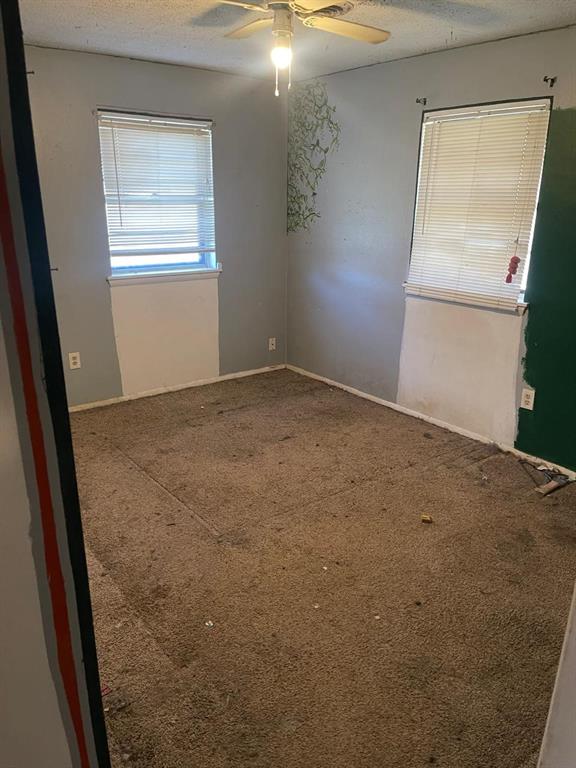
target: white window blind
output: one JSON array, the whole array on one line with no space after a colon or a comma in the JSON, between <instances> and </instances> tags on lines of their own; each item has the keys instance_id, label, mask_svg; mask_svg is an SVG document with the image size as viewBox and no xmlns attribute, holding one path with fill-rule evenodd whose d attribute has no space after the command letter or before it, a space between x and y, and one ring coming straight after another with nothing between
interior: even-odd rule
<instances>
[{"instance_id":1,"label":"white window blind","mask_svg":"<svg viewBox=\"0 0 576 768\"><path fill-rule=\"evenodd\" d=\"M212 268L216 266L211 134L211 123L197 121L99 111L98 117L102 166L112 274L172 271L196 268Z\"/></svg>"},{"instance_id":2,"label":"white window blind","mask_svg":"<svg viewBox=\"0 0 576 768\"><path fill-rule=\"evenodd\" d=\"M410 269L406 289L408 293L473 304L511 309L516 307L529 254L546 141L549 115L549 100L510 103L429 113L424 118ZM521 259L510 283L506 282L510 259L515 256Z\"/></svg>"}]
</instances>

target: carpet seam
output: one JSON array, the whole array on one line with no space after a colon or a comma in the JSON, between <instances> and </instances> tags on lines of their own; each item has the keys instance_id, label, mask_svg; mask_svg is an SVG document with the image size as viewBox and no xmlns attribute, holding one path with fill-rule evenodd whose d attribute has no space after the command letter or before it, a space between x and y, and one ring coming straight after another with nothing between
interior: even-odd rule
<instances>
[{"instance_id":1,"label":"carpet seam","mask_svg":"<svg viewBox=\"0 0 576 768\"><path fill-rule=\"evenodd\" d=\"M193 509L162 483L154 477L142 466L121 448L111 441L109 441L113 448L116 450L150 480L181 505L192 515L193 519L215 538L219 538L222 534L219 530L201 515Z\"/></svg>"}]
</instances>

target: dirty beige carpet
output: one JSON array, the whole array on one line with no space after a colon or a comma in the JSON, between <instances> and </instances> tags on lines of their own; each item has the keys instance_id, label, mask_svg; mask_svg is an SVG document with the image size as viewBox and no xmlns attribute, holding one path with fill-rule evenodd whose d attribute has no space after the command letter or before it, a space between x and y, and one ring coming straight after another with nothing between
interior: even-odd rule
<instances>
[{"instance_id":1,"label":"dirty beige carpet","mask_svg":"<svg viewBox=\"0 0 576 768\"><path fill-rule=\"evenodd\" d=\"M409 768L432 765L453 768L527 768L533 766L543 730L576 572L576 486L570 486L543 500L516 458L285 370L75 414L73 425L106 713L114 765L141 768ZM421 513L433 516L432 524L421 523Z\"/></svg>"}]
</instances>

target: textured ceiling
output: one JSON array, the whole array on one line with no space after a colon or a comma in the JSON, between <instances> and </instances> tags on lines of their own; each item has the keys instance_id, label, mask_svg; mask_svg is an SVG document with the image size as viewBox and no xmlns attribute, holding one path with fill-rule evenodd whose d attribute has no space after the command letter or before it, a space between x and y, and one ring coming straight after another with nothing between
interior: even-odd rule
<instances>
[{"instance_id":1,"label":"textured ceiling","mask_svg":"<svg viewBox=\"0 0 576 768\"><path fill-rule=\"evenodd\" d=\"M20 0L25 41L46 46L113 54L267 77L271 69L268 53L271 46L270 30L262 30L250 39L230 40L222 36L230 29L258 18L259 14L234 7L221 5L213 0ZM576 0L357 0L355 7L345 18L383 28L391 32L390 41L373 46L296 25L294 46L295 56L294 78L300 79L393 59L541 30L576 24Z\"/></svg>"}]
</instances>

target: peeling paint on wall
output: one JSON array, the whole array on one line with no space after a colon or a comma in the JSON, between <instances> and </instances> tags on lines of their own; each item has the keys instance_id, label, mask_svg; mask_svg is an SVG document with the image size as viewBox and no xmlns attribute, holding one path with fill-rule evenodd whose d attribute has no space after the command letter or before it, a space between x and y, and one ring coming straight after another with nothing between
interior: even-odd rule
<instances>
[{"instance_id":1,"label":"peeling paint on wall","mask_svg":"<svg viewBox=\"0 0 576 768\"><path fill-rule=\"evenodd\" d=\"M520 410L518 435L516 445L519 449L576 470L576 358L574 354L574 338L576 326L576 307L574 297L576 282L576 187L574 172L576 165L576 109L564 109L551 112L548 144L544 165L526 297L529 305L524 364L524 380L535 389L534 411Z\"/></svg>"},{"instance_id":2,"label":"peeling paint on wall","mask_svg":"<svg viewBox=\"0 0 576 768\"><path fill-rule=\"evenodd\" d=\"M326 84L318 80L296 86L291 93L289 101L288 164L288 201L287 224L288 233L308 229L314 220L320 216L316 206L316 197L321 180L325 172L328 155L336 149L339 143L340 127L335 117L336 107L329 105Z\"/></svg>"}]
</instances>

